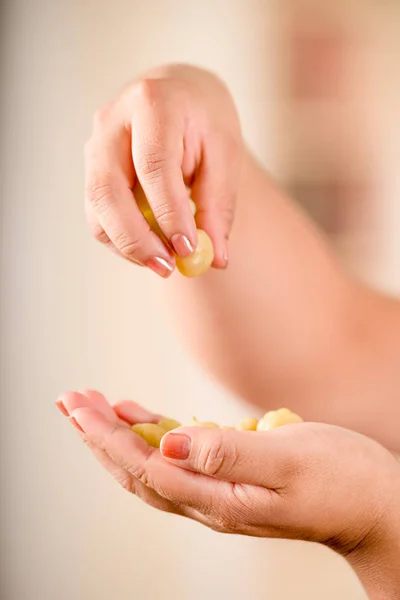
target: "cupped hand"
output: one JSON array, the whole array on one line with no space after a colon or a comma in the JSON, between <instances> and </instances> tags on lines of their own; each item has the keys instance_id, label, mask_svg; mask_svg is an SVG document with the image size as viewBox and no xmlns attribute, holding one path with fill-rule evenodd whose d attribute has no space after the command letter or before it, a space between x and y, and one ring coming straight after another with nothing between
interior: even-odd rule
<instances>
[{"instance_id":1,"label":"cupped hand","mask_svg":"<svg viewBox=\"0 0 400 600\"><path fill-rule=\"evenodd\" d=\"M156 422L162 417L149 412L133 402L125 401L112 407L98 391L64 393L57 402L62 411L80 431L82 437L100 462L126 490L137 495L151 506L191 518L217 531L263 537L277 537L310 540L325 544L346 556L374 540L384 528L388 528L396 513L395 504L400 497L400 465L393 455L374 441L351 431L323 424L303 423L289 425L266 432L248 432L184 426L165 435L159 449L152 448L130 429L130 425L140 422Z\"/></svg>"},{"instance_id":2,"label":"cupped hand","mask_svg":"<svg viewBox=\"0 0 400 600\"><path fill-rule=\"evenodd\" d=\"M227 265L228 249L227 242L232 223L243 152L243 146L238 116L232 98L223 83L215 76L201 69L180 65L158 68L127 86L118 97L96 113L91 137L85 148L86 180L85 204L88 222L94 236L116 253L136 263L147 266L163 277L169 277L175 266L174 253L183 258L193 253L197 243L197 228L205 230L212 239L214 247L214 267L223 268ZM161 236L151 230L137 203L140 190L144 192L159 227ZM197 208L195 222L190 206L187 187L191 188L192 196Z\"/></svg>"}]
</instances>

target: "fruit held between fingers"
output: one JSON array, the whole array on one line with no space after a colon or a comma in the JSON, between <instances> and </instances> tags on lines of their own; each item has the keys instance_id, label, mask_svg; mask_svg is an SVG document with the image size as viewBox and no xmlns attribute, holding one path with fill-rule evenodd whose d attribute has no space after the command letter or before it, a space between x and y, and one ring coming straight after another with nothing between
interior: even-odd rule
<instances>
[{"instance_id":1,"label":"fruit held between fingers","mask_svg":"<svg viewBox=\"0 0 400 600\"><path fill-rule=\"evenodd\" d=\"M201 229L197 230L198 242L197 247L193 254L185 258L176 257L176 266L181 274L187 277L196 277L205 274L211 266L214 259L214 251L212 241L206 232Z\"/></svg>"}]
</instances>

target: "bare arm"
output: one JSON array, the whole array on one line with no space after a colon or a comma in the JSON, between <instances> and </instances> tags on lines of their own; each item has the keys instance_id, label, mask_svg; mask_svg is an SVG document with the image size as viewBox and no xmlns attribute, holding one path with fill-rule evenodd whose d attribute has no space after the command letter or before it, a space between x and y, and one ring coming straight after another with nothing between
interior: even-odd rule
<instances>
[{"instance_id":1,"label":"bare arm","mask_svg":"<svg viewBox=\"0 0 400 600\"><path fill-rule=\"evenodd\" d=\"M399 426L400 416L400 304L362 287L348 277L321 233L272 185L269 178L244 149L238 114L227 88L218 78L204 70L184 65L166 65L129 84L117 98L96 113L92 135L86 147L86 214L93 235L118 255L149 268L166 279L174 272L175 254L186 258L197 244L196 226L208 233L215 249L214 271L196 281L186 281L178 275L172 278L173 306L198 357L206 363L215 376L237 394L265 409L285 403L309 420L320 420L357 429L399 452L400 446ZM134 190L139 181L164 239L156 235L141 213ZM184 184L191 185L198 211L195 225ZM226 272L226 241L235 215L230 247L230 266Z\"/></svg>"},{"instance_id":2,"label":"bare arm","mask_svg":"<svg viewBox=\"0 0 400 600\"><path fill-rule=\"evenodd\" d=\"M194 281L175 276L169 284L172 297L171 305L178 315L189 343L198 357L220 381L238 395L264 409L286 404L310 420L324 421L355 429L378 440L394 450L400 450L400 304L363 287L350 280L328 242L313 224L278 190L274 188L266 172L248 155L244 166L235 222L230 243L230 266L225 272L212 272Z\"/></svg>"}]
</instances>

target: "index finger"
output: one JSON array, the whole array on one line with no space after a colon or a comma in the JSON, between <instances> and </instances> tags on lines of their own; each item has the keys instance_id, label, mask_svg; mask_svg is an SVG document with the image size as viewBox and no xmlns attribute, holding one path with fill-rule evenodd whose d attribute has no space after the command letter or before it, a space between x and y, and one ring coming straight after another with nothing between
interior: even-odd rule
<instances>
[{"instance_id":1,"label":"index finger","mask_svg":"<svg viewBox=\"0 0 400 600\"><path fill-rule=\"evenodd\" d=\"M94 210L101 226L120 253L126 257L149 267L165 277L172 273L175 262L171 252L157 235L151 231L134 198L133 189L136 180L131 152L131 138L121 104L115 104L99 112L95 118L92 136L85 148L85 186L86 200Z\"/></svg>"}]
</instances>

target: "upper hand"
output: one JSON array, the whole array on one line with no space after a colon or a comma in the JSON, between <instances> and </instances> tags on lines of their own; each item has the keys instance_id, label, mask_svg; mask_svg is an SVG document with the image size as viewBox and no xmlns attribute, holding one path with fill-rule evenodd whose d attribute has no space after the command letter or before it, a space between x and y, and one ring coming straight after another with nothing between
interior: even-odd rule
<instances>
[{"instance_id":1,"label":"upper hand","mask_svg":"<svg viewBox=\"0 0 400 600\"><path fill-rule=\"evenodd\" d=\"M289 425L267 432L247 432L191 427L181 428L164 436L160 450L149 447L144 440L130 430L129 423L157 421L161 417L150 413L133 402L123 402L112 408L100 393L87 391L83 393L68 393L60 397L58 405L80 425L83 437L100 461L126 489L157 508L189 517L217 531L264 537L298 538L323 543L348 556L375 542L383 532L396 530L395 522L400 526L396 499L400 498L400 465L391 453L372 440L351 431L328 425L308 423Z\"/></svg>"},{"instance_id":2,"label":"upper hand","mask_svg":"<svg viewBox=\"0 0 400 600\"><path fill-rule=\"evenodd\" d=\"M134 262L148 266L165 278L171 273L175 264L172 248L180 257L186 257L196 248L197 238L196 227L206 230L213 242L215 256L213 266L223 268L227 263L227 242L234 214L235 199L238 187L243 150L239 121L231 96L220 80L207 72L196 68L176 65L156 70L127 86L118 98L96 113L91 137L86 146L86 190L85 203L88 222L94 236L112 250ZM151 230L135 201L135 185L138 179L163 235L159 236ZM197 210L195 223L191 210L186 186L190 186Z\"/></svg>"}]
</instances>

